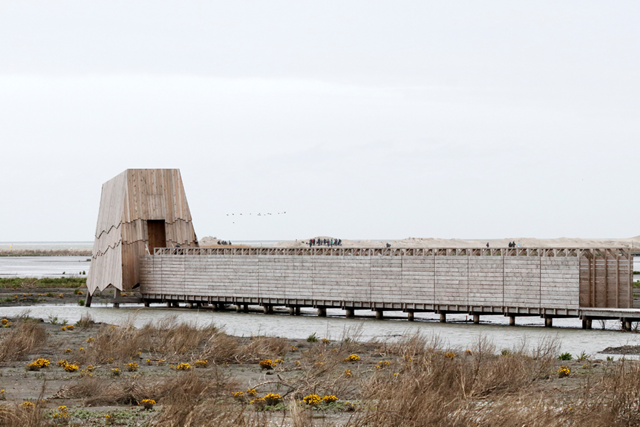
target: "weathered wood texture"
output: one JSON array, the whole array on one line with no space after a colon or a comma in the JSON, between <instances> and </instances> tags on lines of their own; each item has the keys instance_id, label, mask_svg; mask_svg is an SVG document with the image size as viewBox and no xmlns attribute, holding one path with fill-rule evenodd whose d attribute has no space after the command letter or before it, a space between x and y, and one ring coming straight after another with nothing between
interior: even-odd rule
<instances>
[{"instance_id":1,"label":"weathered wood texture","mask_svg":"<svg viewBox=\"0 0 640 427\"><path fill-rule=\"evenodd\" d=\"M584 307L611 308L633 308L633 259L623 255L619 251L611 249L595 249L585 253L580 259L580 305Z\"/></svg>"},{"instance_id":2,"label":"weathered wood texture","mask_svg":"<svg viewBox=\"0 0 640 427\"><path fill-rule=\"evenodd\" d=\"M141 291L143 295L197 297L228 301L237 298L309 300L311 305L324 305L323 301L332 301L346 307L394 305L403 309L407 304L446 305L464 307L501 307L575 310L587 306L581 292L586 271L585 260L592 256L596 273L604 269L604 260L594 251L575 250L563 252L542 249L525 252L490 252L470 250L414 252L401 249L384 253L352 249L326 251L322 254L299 250L189 249L183 250L160 250L142 260ZM625 307L632 306L632 297L628 290L629 271L633 259L628 254L613 250L617 255L615 262L618 291L615 298L608 296L605 303ZM609 266L609 295L614 291L613 267Z\"/></svg>"},{"instance_id":3,"label":"weathered wood texture","mask_svg":"<svg viewBox=\"0 0 640 427\"><path fill-rule=\"evenodd\" d=\"M147 220L164 220L165 246L197 247L198 245L179 169L128 169L103 185L91 265L87 281L88 290L91 294L97 289L102 290L109 286L122 290L128 290L140 282L140 257L148 253L149 238Z\"/></svg>"}]
</instances>

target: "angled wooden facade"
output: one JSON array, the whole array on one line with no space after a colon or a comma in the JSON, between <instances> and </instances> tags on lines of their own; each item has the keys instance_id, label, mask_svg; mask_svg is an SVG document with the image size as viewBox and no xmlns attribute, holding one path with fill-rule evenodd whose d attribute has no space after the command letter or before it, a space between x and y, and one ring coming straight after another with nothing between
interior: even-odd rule
<instances>
[{"instance_id":1,"label":"angled wooden facade","mask_svg":"<svg viewBox=\"0 0 640 427\"><path fill-rule=\"evenodd\" d=\"M129 290L140 283L140 257L152 253L156 247L199 247L193 225L179 169L129 169L103 184L91 264L87 282L89 293L112 286L119 290Z\"/></svg>"}]
</instances>

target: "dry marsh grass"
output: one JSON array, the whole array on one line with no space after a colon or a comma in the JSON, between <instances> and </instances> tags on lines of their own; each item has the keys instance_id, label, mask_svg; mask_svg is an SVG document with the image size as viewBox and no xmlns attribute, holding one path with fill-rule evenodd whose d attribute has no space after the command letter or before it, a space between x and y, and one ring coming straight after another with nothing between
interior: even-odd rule
<instances>
[{"instance_id":1,"label":"dry marsh grass","mask_svg":"<svg viewBox=\"0 0 640 427\"><path fill-rule=\"evenodd\" d=\"M38 398L33 402L13 403L0 405L0 426L5 427L40 427L52 424L45 417L45 411L43 403L43 399L46 388L46 382L43 382Z\"/></svg>"},{"instance_id":2,"label":"dry marsh grass","mask_svg":"<svg viewBox=\"0 0 640 427\"><path fill-rule=\"evenodd\" d=\"M315 342L260 336L248 338L231 337L212 325L203 327L178 322L173 318L139 328L132 327L134 318L121 326L95 325L85 317L86 328L93 328L84 351L72 353L83 364L101 365L112 359L125 364L132 359L156 355L170 363L180 361L209 360L207 368L181 372L151 362L138 372L110 378L109 371L112 366L97 366L94 376L77 377L59 390L54 397L79 401L83 406L104 407L135 406L144 399L154 399L158 405L152 412L144 412L148 426L291 426L398 427L465 426L492 427L629 426L640 425L640 363L633 361L598 363L575 362L570 377L559 379L557 372L559 347L554 338L532 343L522 340L509 349L499 350L487 339L480 337L468 348L449 348L438 335L407 334L394 341L363 342L358 328L345 330L338 341L319 340ZM26 317L4 333L1 352L7 339L20 339L37 347L10 355L15 359L34 352L46 337L41 324L27 322ZM15 404L0 405L0 426L47 425L41 409L30 413ZM337 396L340 401L333 406L322 404L317 406L301 403L301 398L312 394ZM281 406L265 408L249 400L275 392L281 395ZM257 363L265 358L277 362L268 370L261 370ZM250 398L236 398L233 393L256 389ZM355 402L347 408L345 401Z\"/></svg>"},{"instance_id":3,"label":"dry marsh grass","mask_svg":"<svg viewBox=\"0 0 640 427\"><path fill-rule=\"evenodd\" d=\"M245 340L227 335L213 325L199 326L188 323L179 323L174 316L153 324L147 324L140 328L134 328L134 318L130 319L122 325L101 325L99 329L83 353L74 356L76 361L82 364L103 364L117 362L126 362L144 352L154 357L173 362L188 360L206 360L214 364L234 362L256 362L264 358L275 356L283 356L287 353L289 345L287 339L261 336ZM84 327L89 327L91 318L81 320Z\"/></svg>"},{"instance_id":4,"label":"dry marsh grass","mask_svg":"<svg viewBox=\"0 0 640 427\"><path fill-rule=\"evenodd\" d=\"M495 415L505 411L493 411L492 401L507 401L514 405L523 397L518 395L536 381L549 377L553 365L556 343L549 340L529 351L524 343L520 347L500 355L496 354L494 346L481 337L472 348L463 351L455 349L443 349L437 337L428 338L416 333L386 346L380 352L401 356L403 361L389 369L381 369L363 383L363 399L368 403L367 408L356 424L360 426L421 426L444 425L455 426L478 425L504 425L501 414L498 420ZM522 402L514 406L522 408ZM487 420L489 412L494 415Z\"/></svg>"},{"instance_id":5,"label":"dry marsh grass","mask_svg":"<svg viewBox=\"0 0 640 427\"><path fill-rule=\"evenodd\" d=\"M3 334L0 343L0 362L16 361L23 360L30 354L43 347L45 344L47 336L45 332L45 328L40 324L30 321L19 320L8 333Z\"/></svg>"}]
</instances>

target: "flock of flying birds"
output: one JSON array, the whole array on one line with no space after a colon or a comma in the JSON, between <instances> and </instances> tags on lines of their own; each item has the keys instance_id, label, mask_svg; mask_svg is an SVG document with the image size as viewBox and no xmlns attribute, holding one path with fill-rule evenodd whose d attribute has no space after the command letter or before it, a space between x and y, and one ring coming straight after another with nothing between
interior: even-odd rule
<instances>
[{"instance_id":1,"label":"flock of flying birds","mask_svg":"<svg viewBox=\"0 0 640 427\"><path fill-rule=\"evenodd\" d=\"M261 217L272 216L274 215L271 213L257 213L255 216ZM287 213L286 211L282 212L277 212L277 215L283 215ZM231 216L235 216L235 213L228 214L227 212L226 216L228 217ZM249 213L244 215L248 216L250 216L253 214L251 213ZM243 214L244 213L239 213L238 216L242 216ZM234 222L233 222L234 224L236 223Z\"/></svg>"}]
</instances>

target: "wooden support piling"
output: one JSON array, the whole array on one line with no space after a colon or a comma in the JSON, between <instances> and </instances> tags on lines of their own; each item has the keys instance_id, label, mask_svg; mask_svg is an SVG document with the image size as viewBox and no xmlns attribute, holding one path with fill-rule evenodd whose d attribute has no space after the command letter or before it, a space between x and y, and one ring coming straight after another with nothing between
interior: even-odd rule
<instances>
[{"instance_id":1,"label":"wooden support piling","mask_svg":"<svg viewBox=\"0 0 640 427\"><path fill-rule=\"evenodd\" d=\"M480 322L480 315L475 313L473 315L473 323L475 324L479 324Z\"/></svg>"},{"instance_id":2,"label":"wooden support piling","mask_svg":"<svg viewBox=\"0 0 640 427\"><path fill-rule=\"evenodd\" d=\"M509 326L515 326L516 324L516 316L512 315L510 315L509 318Z\"/></svg>"},{"instance_id":3,"label":"wooden support piling","mask_svg":"<svg viewBox=\"0 0 640 427\"><path fill-rule=\"evenodd\" d=\"M377 320L381 320L384 319L384 313L382 309L377 309L375 310L376 314L375 316Z\"/></svg>"},{"instance_id":4,"label":"wooden support piling","mask_svg":"<svg viewBox=\"0 0 640 427\"><path fill-rule=\"evenodd\" d=\"M447 316L445 312L441 312L440 315L440 322L442 323L446 323L447 321L447 317L445 316Z\"/></svg>"},{"instance_id":5,"label":"wooden support piling","mask_svg":"<svg viewBox=\"0 0 640 427\"><path fill-rule=\"evenodd\" d=\"M414 313L413 311L409 311L407 312L408 320L409 321L414 321Z\"/></svg>"},{"instance_id":6,"label":"wooden support piling","mask_svg":"<svg viewBox=\"0 0 640 427\"><path fill-rule=\"evenodd\" d=\"M346 314L346 318L353 318L355 314L355 310L352 308L347 308L346 310L345 308Z\"/></svg>"}]
</instances>

